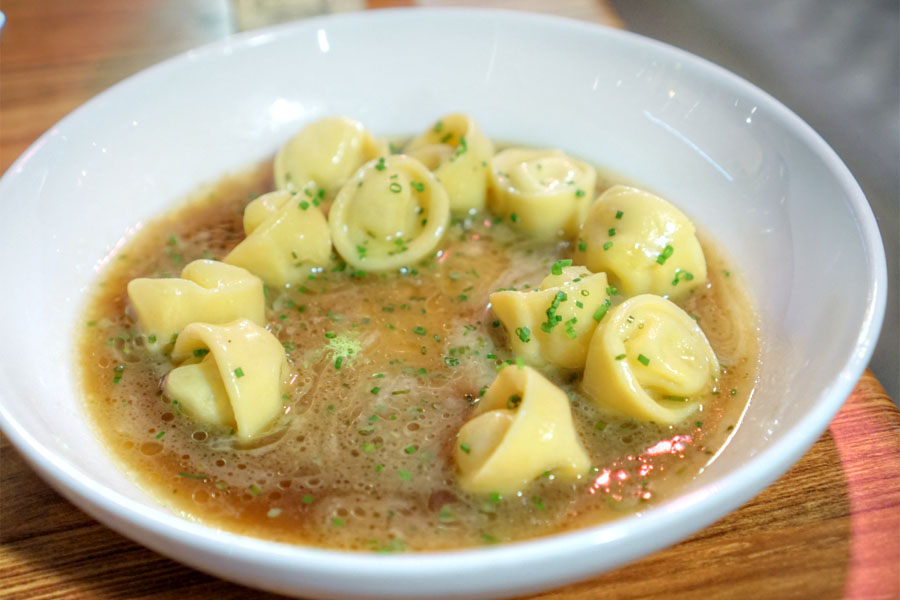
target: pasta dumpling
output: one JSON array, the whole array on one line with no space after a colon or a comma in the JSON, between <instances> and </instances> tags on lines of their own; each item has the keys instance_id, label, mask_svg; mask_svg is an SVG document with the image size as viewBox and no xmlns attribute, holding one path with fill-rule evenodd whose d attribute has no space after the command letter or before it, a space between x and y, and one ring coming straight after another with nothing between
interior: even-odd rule
<instances>
[{"instance_id":1,"label":"pasta dumpling","mask_svg":"<svg viewBox=\"0 0 900 600\"><path fill-rule=\"evenodd\" d=\"M198 421L217 426L232 427L239 438L246 441L264 432L283 411L282 393L289 374L289 368L282 345L275 336L265 329L245 318L223 325L213 325L206 323L194 323L186 327L179 336L173 349L172 359L183 364L171 371L166 379L165 394L179 403L187 414Z\"/></svg>"},{"instance_id":2,"label":"pasta dumpling","mask_svg":"<svg viewBox=\"0 0 900 600\"><path fill-rule=\"evenodd\" d=\"M180 278L136 278L128 283L127 292L138 321L147 335L150 348L165 344L189 324L200 321L217 324L229 322L239 318L246 318L260 325L265 324L265 303L262 280L243 268L212 260L195 260L184 267Z\"/></svg>"},{"instance_id":3,"label":"pasta dumpling","mask_svg":"<svg viewBox=\"0 0 900 600\"><path fill-rule=\"evenodd\" d=\"M425 164L445 187L449 198L451 212L456 213L484 210L488 177L487 163L494 154L493 144L483 133L471 117L463 114L450 114L437 121L431 128L407 144L403 151Z\"/></svg>"},{"instance_id":4,"label":"pasta dumpling","mask_svg":"<svg viewBox=\"0 0 900 600\"><path fill-rule=\"evenodd\" d=\"M705 284L707 276L706 261L693 224L682 212L665 200L642 190L617 184L605 192L590 206L583 227L575 258L593 271L605 271L613 284L627 296L649 293L667 297L675 301L683 300L695 289Z\"/></svg>"},{"instance_id":5,"label":"pasta dumpling","mask_svg":"<svg viewBox=\"0 0 900 600\"><path fill-rule=\"evenodd\" d=\"M496 154L491 162L489 206L494 212L511 221L514 225L538 238L551 239L561 231L570 236L577 232L583 216L595 193L596 171L590 165L568 156L560 150L538 150L518 148L510 148Z\"/></svg>"},{"instance_id":6,"label":"pasta dumpling","mask_svg":"<svg viewBox=\"0 0 900 600\"><path fill-rule=\"evenodd\" d=\"M682 309L665 298L648 294L634 297L612 309L595 331L587 356L582 388L597 404L633 418L663 425L678 423L695 411L699 405L698 396L713 389L719 372L718 360L706 337L695 321Z\"/></svg>"},{"instance_id":7,"label":"pasta dumpling","mask_svg":"<svg viewBox=\"0 0 900 600\"><path fill-rule=\"evenodd\" d=\"M251 271L273 287L282 287L306 279L313 269L327 264L331 251L331 241L327 222L316 202L286 191L274 191L256 198L246 208L244 214L244 227L247 237L226 256L224 261Z\"/></svg>"},{"instance_id":8,"label":"pasta dumpling","mask_svg":"<svg viewBox=\"0 0 900 600\"><path fill-rule=\"evenodd\" d=\"M384 150L362 124L345 117L327 117L309 124L279 149L274 162L274 173L276 188L284 190L295 191L311 198L330 199L362 164L382 154Z\"/></svg>"},{"instance_id":9,"label":"pasta dumpling","mask_svg":"<svg viewBox=\"0 0 900 600\"><path fill-rule=\"evenodd\" d=\"M446 229L449 219L449 205L446 190L429 170L417 160L404 155L397 155L368 162L341 190L332 205L328 218L333 243L338 253L353 267L366 271L387 271L418 262L435 249Z\"/></svg>"},{"instance_id":10,"label":"pasta dumpling","mask_svg":"<svg viewBox=\"0 0 900 600\"><path fill-rule=\"evenodd\" d=\"M471 493L511 493L521 489L546 471L554 471L559 478L578 479L590 469L590 462L575 430L568 399L565 393L531 367L508 367L502 370L475 408L475 416L460 429L454 455L460 472L460 485Z\"/></svg>"},{"instance_id":11,"label":"pasta dumpling","mask_svg":"<svg viewBox=\"0 0 900 600\"><path fill-rule=\"evenodd\" d=\"M596 326L602 320L610 305L607 278L604 273L593 274L585 267L554 265L554 272L543 280L538 291L499 291L490 295L493 310L508 332L513 352L533 365L551 364L568 369L583 369L590 340Z\"/></svg>"}]
</instances>

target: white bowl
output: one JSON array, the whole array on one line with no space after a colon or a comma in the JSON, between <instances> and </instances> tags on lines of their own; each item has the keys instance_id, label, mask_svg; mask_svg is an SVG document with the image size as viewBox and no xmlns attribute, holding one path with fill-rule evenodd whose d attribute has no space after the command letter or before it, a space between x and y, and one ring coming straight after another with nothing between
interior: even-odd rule
<instances>
[{"instance_id":1,"label":"white bowl","mask_svg":"<svg viewBox=\"0 0 900 600\"><path fill-rule=\"evenodd\" d=\"M510 13L461 10L397 10L315 19L240 36L184 54L127 80L89 102L44 134L0 180L0 257L7 284L0 302L4 333L0 355L0 423L7 436L49 483L80 507L114 529L163 554L226 579L282 593L326 597L397 598L414 596L487 597L533 592L597 574L682 539L753 497L801 456L828 425L868 363L885 309L886 271L880 237L867 202L848 170L817 134L782 105L743 80L694 56L631 34L567 20ZM271 155L303 123L328 113L355 117L380 134L413 134L443 113L470 112L492 138L555 147L612 168L665 194L722 242L747 278L761 317L762 365L759 387L734 438L717 459L677 497L637 515L568 534L485 549L415 555L381 556L283 545L226 533L184 520L160 507L117 470L85 421L73 358L74 329L86 297L111 254L142 226L198 185Z\"/></svg>"}]
</instances>

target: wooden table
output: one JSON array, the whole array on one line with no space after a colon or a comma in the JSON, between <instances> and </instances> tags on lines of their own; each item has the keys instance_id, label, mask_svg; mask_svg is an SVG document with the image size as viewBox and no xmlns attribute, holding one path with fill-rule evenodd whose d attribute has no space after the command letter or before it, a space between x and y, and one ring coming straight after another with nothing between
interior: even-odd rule
<instances>
[{"instance_id":1,"label":"wooden table","mask_svg":"<svg viewBox=\"0 0 900 600\"><path fill-rule=\"evenodd\" d=\"M678 545L590 581L542 594L538 598L561 600L597 598L670 598L686 593L703 598L900 598L900 414L870 372L866 372L826 433L794 468L746 506ZM81 103L123 78L168 56L233 33L237 22L226 0L1 0L0 8L9 18L0 42L0 170L4 170L45 130ZM189 569L129 541L90 518L57 495L30 470L5 438L0 438L0 598L227 598L270 597ZM622 25L603 2L587 0L530 0L523 2L490 2L491 5L554 13L618 26ZM328 6L338 11L360 4L373 8L414 2L334 0ZM274 0L245 0L260 5Z\"/></svg>"}]
</instances>

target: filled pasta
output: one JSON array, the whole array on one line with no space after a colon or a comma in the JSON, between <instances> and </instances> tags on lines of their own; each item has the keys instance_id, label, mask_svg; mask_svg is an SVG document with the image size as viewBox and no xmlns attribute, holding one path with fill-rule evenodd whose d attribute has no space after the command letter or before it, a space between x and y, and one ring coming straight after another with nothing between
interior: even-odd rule
<instances>
[{"instance_id":1,"label":"filled pasta","mask_svg":"<svg viewBox=\"0 0 900 600\"><path fill-rule=\"evenodd\" d=\"M225 257L224 262L247 269L261 278L270 286L281 287L304 280L312 272L328 263L331 251L331 242L327 221L315 201L311 201L302 195L294 195L286 191L274 191L256 198L245 209L243 223L247 237Z\"/></svg>"},{"instance_id":2,"label":"filled pasta","mask_svg":"<svg viewBox=\"0 0 900 600\"><path fill-rule=\"evenodd\" d=\"M572 236L577 232L586 209L593 198L596 181L596 171L590 165L568 156L560 150L539 150L519 148L510 148L497 153L490 163L490 187L489 204L492 211L510 220L515 227L540 239L552 239L561 233Z\"/></svg>"},{"instance_id":3,"label":"filled pasta","mask_svg":"<svg viewBox=\"0 0 900 600\"><path fill-rule=\"evenodd\" d=\"M659 296L647 294L631 298L610 310L595 332L588 351L582 389L599 405L642 421L652 421L660 425L677 424L697 410L699 396L712 390L719 374L718 360L706 337L694 319L672 302Z\"/></svg>"},{"instance_id":4,"label":"filled pasta","mask_svg":"<svg viewBox=\"0 0 900 600\"><path fill-rule=\"evenodd\" d=\"M331 200L340 188L362 164L386 152L362 124L345 117L327 117L306 125L300 132L280 148L273 165L275 182L278 189L298 192L310 199Z\"/></svg>"},{"instance_id":5,"label":"filled pasta","mask_svg":"<svg viewBox=\"0 0 900 600\"><path fill-rule=\"evenodd\" d=\"M552 471L558 478L574 480L587 473L591 464L575 430L568 398L564 392L532 368L510 366L501 370L476 407L474 416L460 429L454 451L460 474L461 487L473 493L512 493L520 490L546 471Z\"/></svg>"},{"instance_id":6,"label":"filled pasta","mask_svg":"<svg viewBox=\"0 0 900 600\"><path fill-rule=\"evenodd\" d=\"M421 162L404 154L370 161L341 189L332 206L328 218L332 240L337 251L347 263L362 271L386 271L413 264L423 259L436 248L447 227L449 220L449 202L444 187Z\"/></svg>"},{"instance_id":7,"label":"filled pasta","mask_svg":"<svg viewBox=\"0 0 900 600\"><path fill-rule=\"evenodd\" d=\"M442 117L431 127L404 147L404 152L420 161L432 170L447 191L451 211L455 213L465 213L469 211L482 211L485 205L488 181L488 164L494 153L493 145L470 116L456 113Z\"/></svg>"},{"instance_id":8,"label":"filled pasta","mask_svg":"<svg viewBox=\"0 0 900 600\"><path fill-rule=\"evenodd\" d=\"M693 224L682 212L665 200L642 190L618 184L605 192L590 206L582 228L575 259L593 271L605 271L611 281L626 297L649 293L667 297L675 301L683 300L699 287L705 285L707 277L706 261Z\"/></svg>"},{"instance_id":9,"label":"filled pasta","mask_svg":"<svg viewBox=\"0 0 900 600\"><path fill-rule=\"evenodd\" d=\"M561 261L553 266L553 272L542 281L538 291L518 291L506 290L492 293L490 299L493 311L507 330L513 352L533 365L550 364L569 369L583 369L590 340L596 326L602 320L610 305L607 278L604 273L592 273L584 267L560 265L570 261Z\"/></svg>"},{"instance_id":10,"label":"filled pasta","mask_svg":"<svg viewBox=\"0 0 900 600\"><path fill-rule=\"evenodd\" d=\"M262 280L243 268L212 260L196 260L185 266L179 278L135 278L128 283L127 293L136 318L147 337L148 347L157 348L167 343L190 323L201 321L208 323L218 324L244 318L260 325L265 324L265 304Z\"/></svg>"},{"instance_id":11,"label":"filled pasta","mask_svg":"<svg viewBox=\"0 0 900 600\"><path fill-rule=\"evenodd\" d=\"M187 326L178 337L171 356L173 361L181 364L168 374L164 388L165 394L179 405L192 418L210 425L233 428L239 439L247 441L266 431L283 410L282 393L290 372L282 345L274 335L250 320L242 319L223 325L196 323Z\"/></svg>"}]
</instances>

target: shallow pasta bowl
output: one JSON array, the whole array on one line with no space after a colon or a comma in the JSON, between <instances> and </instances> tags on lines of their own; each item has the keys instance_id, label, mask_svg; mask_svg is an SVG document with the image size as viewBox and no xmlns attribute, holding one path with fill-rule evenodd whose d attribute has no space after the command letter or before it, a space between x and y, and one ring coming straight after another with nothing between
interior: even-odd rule
<instances>
[{"instance_id":1,"label":"shallow pasta bowl","mask_svg":"<svg viewBox=\"0 0 900 600\"><path fill-rule=\"evenodd\" d=\"M224 578L281 593L325 597L491 597L535 591L594 575L680 540L748 500L785 471L821 434L855 384L871 355L885 309L886 274L882 246L871 211L853 177L820 137L786 108L750 84L698 58L634 35L565 20L496 11L381 11L318 19L239 36L177 57L121 83L74 112L39 139L0 180L0 252L8 285L0 303L5 318L0 363L0 425L37 472L70 500L112 528L161 553ZM202 183L268 157L304 123L323 115L342 114L358 119L379 134L413 134L442 113L470 112L492 138L556 148L608 167L665 195L722 243L746 279L759 313L762 360L759 384L742 422L728 445L682 493L639 514L572 533L484 549L416 555L383 556L290 546L226 533L182 519L161 507L118 470L94 435L82 409L74 353L75 329L88 292L112 254L144 224Z\"/></svg>"}]
</instances>

